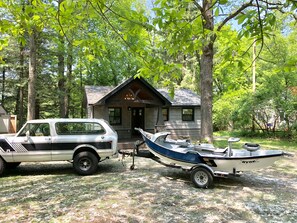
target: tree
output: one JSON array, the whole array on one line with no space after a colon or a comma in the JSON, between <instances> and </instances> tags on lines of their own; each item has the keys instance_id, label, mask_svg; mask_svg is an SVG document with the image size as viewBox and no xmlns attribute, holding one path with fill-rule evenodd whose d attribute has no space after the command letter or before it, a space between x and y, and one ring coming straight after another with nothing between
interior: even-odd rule
<instances>
[{"instance_id":1,"label":"tree","mask_svg":"<svg viewBox=\"0 0 297 223\"><path fill-rule=\"evenodd\" d=\"M167 33L167 42L163 46L168 45L166 47L171 54L175 54L181 51L197 55L200 69L201 117L201 138L211 142L213 130L212 112L213 96L213 64L215 52L215 42L219 36L219 34L225 26L233 20L237 20L239 25L241 25L240 36L255 37L261 46L260 53L263 46L265 37L275 23L275 16L272 12L276 10L283 12L289 11L293 13L296 8L296 1L287 1L284 3L276 3L273 1L251 0L238 3L237 1L215 1L207 0L199 1L193 0L189 1L172 1L160 0L155 2L157 6L154 9L156 13L155 22L158 26L158 32L163 32Z\"/></svg>"},{"instance_id":2,"label":"tree","mask_svg":"<svg viewBox=\"0 0 297 223\"><path fill-rule=\"evenodd\" d=\"M3 0L0 3L1 22L0 48L1 52L0 60L6 68L9 62L9 70L5 76L6 91L4 100L8 105L9 112L13 113L14 107L18 116L26 118L23 110L28 109L27 115L29 119L43 117L83 117L83 85L116 85L124 79L137 72L140 63L136 57L130 55L129 46L140 43L140 37L132 37L127 35L126 42L120 42L120 36L111 30L110 26L106 25L103 15L98 16L98 12L90 3L97 7L98 2L82 1L29 1L21 0L12 2ZM107 10L104 14L117 30L122 29L124 22ZM127 11L121 3L116 5L124 15L132 6ZM126 5L132 5L134 1L128 0ZM28 78L29 64L30 57L30 78ZM2 56L7 59L5 63L1 60ZM30 39L32 44L30 49Z\"/></svg>"},{"instance_id":3,"label":"tree","mask_svg":"<svg viewBox=\"0 0 297 223\"><path fill-rule=\"evenodd\" d=\"M170 87L173 93L176 86L188 86L189 78L191 87L201 94L202 102L202 116L201 137L208 140L212 141L213 116L212 111L213 101L226 93L230 87L237 84L248 85L249 81L247 76L236 74L231 71L243 69L248 71L249 62L246 62L250 45L246 44L246 50L236 38L235 33L246 42L256 39L259 53L264 49L266 38L272 32L278 15L272 12L279 11L285 15L291 15L295 18L296 2L287 0L281 3L261 0L240 1L222 0L218 1L172 0L174 1L157 0L152 12L146 10L142 0L107 1L96 1L92 0L78 1L61 0L51 1L29 1L21 0L12 2L3 0L0 3L0 12L3 17L0 28L2 33L0 50L5 49L3 57L7 57L12 63L10 74L18 74L13 78L5 79L8 84L18 83L19 93L15 90L10 98L14 107L18 105L17 94L21 95L26 93L27 67L29 63L29 54L19 53L18 62L24 70L18 69L8 50L8 44L15 43L18 48L17 52L30 52L32 64L30 70L34 71L34 41L36 50L36 56L38 65L35 74L29 77L30 82L37 76L35 84L30 83L28 100L36 96L36 107L33 102L28 104L28 118L34 118L33 106L40 111L35 117L70 117L81 116L83 95L82 88L84 84L116 85L125 78L137 73L146 76L153 82ZM30 90L34 84L36 94ZM32 45L31 51L29 50L30 37ZM49 83L46 90L43 83ZM230 76L234 77L238 82L234 82ZM59 89L59 97L55 94ZM59 106L60 113L56 111Z\"/></svg>"},{"instance_id":4,"label":"tree","mask_svg":"<svg viewBox=\"0 0 297 223\"><path fill-rule=\"evenodd\" d=\"M37 61L36 42L36 31L34 27L31 31L29 39L29 72L28 91L28 107L27 120L35 119L35 115L36 97L36 91L37 71Z\"/></svg>"},{"instance_id":5,"label":"tree","mask_svg":"<svg viewBox=\"0 0 297 223\"><path fill-rule=\"evenodd\" d=\"M250 53L246 52L243 57L240 58L246 66L239 69L235 66L228 68L225 63L221 63L219 67L215 69L215 82L219 92L216 96L214 106L214 120L216 128L226 130L232 123L232 127L236 129L247 130L252 129L252 120L255 124L255 129L266 134L276 134L277 131L285 131L285 136L292 136L295 129L297 119L296 112L296 94L294 90L297 84L296 73L296 52L289 49L294 49L296 44L296 32L294 28L295 25L293 21L283 19L282 15L278 15L278 19L276 21L277 25L270 38L266 40L262 50L262 54L257 58L257 89L254 93L251 86L252 80L249 64L250 66L252 59L252 48L249 49ZM243 40L238 46L238 49L248 48L252 43ZM227 45L221 37L217 43ZM224 76L227 70L228 76ZM257 51L261 48L259 45ZM225 49L220 47L221 50ZM221 114L224 114L223 118Z\"/></svg>"},{"instance_id":6,"label":"tree","mask_svg":"<svg viewBox=\"0 0 297 223\"><path fill-rule=\"evenodd\" d=\"M24 111L26 94L25 85L28 78L28 66L27 59L25 55L26 48L25 47L25 41L26 35L25 28L26 18L25 13L26 1L19 1L12 5L6 4L5 2L1 2L1 31L4 35L1 35L1 45L5 47L2 52L4 57L8 59L5 66L9 66L9 75L8 82L10 85L10 87L6 89L6 94L11 96L9 98L5 98L5 103L6 101L8 111L12 111L13 113L18 115L18 119L20 127L24 122L25 116ZM17 92L15 96L13 92ZM14 89L15 86L18 89ZM0 46L0 51L2 48Z\"/></svg>"}]
</instances>

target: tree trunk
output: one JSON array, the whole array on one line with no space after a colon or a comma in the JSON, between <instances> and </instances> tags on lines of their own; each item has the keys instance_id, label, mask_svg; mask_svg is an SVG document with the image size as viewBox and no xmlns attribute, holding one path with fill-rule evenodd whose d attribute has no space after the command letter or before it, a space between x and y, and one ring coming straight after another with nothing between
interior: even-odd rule
<instances>
[{"instance_id":1,"label":"tree trunk","mask_svg":"<svg viewBox=\"0 0 297 223\"><path fill-rule=\"evenodd\" d=\"M202 50L202 53L200 63L200 67L201 101L201 140L205 140L210 143L214 142L213 141L213 132L212 113L213 91L213 66L214 50L213 48L215 39L215 35L213 34L214 26L212 6L212 1L208 0L204 0L202 9L203 23L203 27L206 33L204 38L206 43Z\"/></svg>"},{"instance_id":2,"label":"tree trunk","mask_svg":"<svg viewBox=\"0 0 297 223\"><path fill-rule=\"evenodd\" d=\"M201 88L201 140L205 140L210 143L213 142L213 133L212 112L213 90L212 86L213 80L212 74L213 64L213 43L209 44L203 48L203 52L201 56L200 78Z\"/></svg>"},{"instance_id":3,"label":"tree trunk","mask_svg":"<svg viewBox=\"0 0 297 223\"><path fill-rule=\"evenodd\" d=\"M59 39L60 41L59 43L57 56L58 58L58 87L59 105L59 115L62 119L63 118L66 116L65 103L65 83L64 68L65 64L64 63L64 37L60 35Z\"/></svg>"},{"instance_id":4,"label":"tree trunk","mask_svg":"<svg viewBox=\"0 0 297 223\"><path fill-rule=\"evenodd\" d=\"M71 43L68 43L67 56L67 82L66 87L65 104L65 117L69 118L69 112L71 96L72 80L72 73L73 55L73 48Z\"/></svg>"},{"instance_id":5,"label":"tree trunk","mask_svg":"<svg viewBox=\"0 0 297 223\"><path fill-rule=\"evenodd\" d=\"M30 34L29 41L29 71L28 90L28 105L27 120L30 120L35 119L35 113L36 95L36 91L37 73L36 66L37 62L36 45L36 29L32 27L32 33Z\"/></svg>"},{"instance_id":6,"label":"tree trunk","mask_svg":"<svg viewBox=\"0 0 297 223\"><path fill-rule=\"evenodd\" d=\"M5 64L3 65L2 76L2 96L1 100L2 106L4 104L4 100L5 86L5 77L6 75Z\"/></svg>"},{"instance_id":7,"label":"tree trunk","mask_svg":"<svg viewBox=\"0 0 297 223\"><path fill-rule=\"evenodd\" d=\"M79 57L79 66L80 82L80 89L82 96L84 91L83 84L83 79L82 68L81 61L81 57ZM80 116L82 119L84 116L84 106L85 104L83 98L81 101Z\"/></svg>"},{"instance_id":8,"label":"tree trunk","mask_svg":"<svg viewBox=\"0 0 297 223\"><path fill-rule=\"evenodd\" d=\"M18 124L18 128L24 125L24 89L23 84L22 84L18 87L18 94L16 106L16 112L15 112L18 116L19 123ZM23 83L25 75L24 72L24 52L25 48L21 42L19 46L20 51L19 58L20 67L18 73L19 71L19 78L20 82Z\"/></svg>"}]
</instances>

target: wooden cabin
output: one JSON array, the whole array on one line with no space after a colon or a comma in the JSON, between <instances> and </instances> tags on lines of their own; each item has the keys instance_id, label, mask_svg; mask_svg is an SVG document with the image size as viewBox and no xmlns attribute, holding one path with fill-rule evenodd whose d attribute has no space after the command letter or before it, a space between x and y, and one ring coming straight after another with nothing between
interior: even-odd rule
<instances>
[{"instance_id":1,"label":"wooden cabin","mask_svg":"<svg viewBox=\"0 0 297 223\"><path fill-rule=\"evenodd\" d=\"M131 139L139 137L139 133L133 129L139 127L149 132L164 131L162 130L171 131L171 138L183 138L195 140L199 139L200 135L200 122L201 118L200 109L200 97L189 89L175 89L174 99L170 97L167 89L156 89L143 78L131 78L116 87L106 86L85 86L86 101L86 105L89 118L102 118L108 121L118 133L120 139Z\"/></svg>"},{"instance_id":2,"label":"wooden cabin","mask_svg":"<svg viewBox=\"0 0 297 223\"><path fill-rule=\"evenodd\" d=\"M9 115L1 104L0 105L0 134L12 133L16 133L17 129L16 124L17 126L17 116L15 115Z\"/></svg>"}]
</instances>

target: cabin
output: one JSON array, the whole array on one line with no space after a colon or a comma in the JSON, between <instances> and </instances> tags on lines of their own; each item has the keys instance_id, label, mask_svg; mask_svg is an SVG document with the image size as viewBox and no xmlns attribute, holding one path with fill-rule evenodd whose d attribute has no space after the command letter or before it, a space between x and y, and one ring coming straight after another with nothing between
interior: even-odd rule
<instances>
[{"instance_id":1,"label":"cabin","mask_svg":"<svg viewBox=\"0 0 297 223\"><path fill-rule=\"evenodd\" d=\"M143 78L134 78L132 77L115 87L107 86L85 86L85 99L88 118L102 118L108 121L118 133L119 139L134 139L140 136L138 132L134 128L141 128L149 132L167 131L171 132L171 138L184 139L198 140L200 136L201 116L201 101L199 96L190 90L186 89L176 89L172 99L167 89L156 89Z\"/></svg>"},{"instance_id":2,"label":"cabin","mask_svg":"<svg viewBox=\"0 0 297 223\"><path fill-rule=\"evenodd\" d=\"M16 133L17 130L16 125L17 119L16 115L9 115L1 104L0 105L0 134L15 133Z\"/></svg>"}]
</instances>

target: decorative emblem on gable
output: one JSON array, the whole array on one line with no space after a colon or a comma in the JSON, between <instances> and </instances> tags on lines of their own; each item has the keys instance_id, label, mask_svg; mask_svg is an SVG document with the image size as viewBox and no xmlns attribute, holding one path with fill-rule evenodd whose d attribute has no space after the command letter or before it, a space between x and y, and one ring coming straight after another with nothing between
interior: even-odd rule
<instances>
[{"instance_id":1,"label":"decorative emblem on gable","mask_svg":"<svg viewBox=\"0 0 297 223\"><path fill-rule=\"evenodd\" d=\"M133 101L137 99L141 99L138 97L138 95L141 90L142 89L137 89L137 90L135 93L131 88L127 90L129 91L125 94L124 99L125 100L133 100Z\"/></svg>"}]
</instances>

